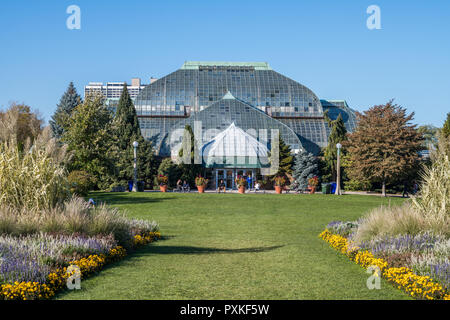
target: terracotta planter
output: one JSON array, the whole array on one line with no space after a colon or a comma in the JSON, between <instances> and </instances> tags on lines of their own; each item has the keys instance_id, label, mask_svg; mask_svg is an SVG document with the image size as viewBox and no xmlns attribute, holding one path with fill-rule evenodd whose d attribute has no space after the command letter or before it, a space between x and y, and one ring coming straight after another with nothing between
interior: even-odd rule
<instances>
[{"instance_id":1,"label":"terracotta planter","mask_svg":"<svg viewBox=\"0 0 450 320\"><path fill-rule=\"evenodd\" d=\"M275 190L277 194L282 194L282 187L280 186L275 186Z\"/></svg>"},{"instance_id":2,"label":"terracotta planter","mask_svg":"<svg viewBox=\"0 0 450 320\"><path fill-rule=\"evenodd\" d=\"M316 190L316 186L311 186L310 189L310 194L314 194Z\"/></svg>"},{"instance_id":3,"label":"terracotta planter","mask_svg":"<svg viewBox=\"0 0 450 320\"><path fill-rule=\"evenodd\" d=\"M240 192L238 193L244 194L245 192L245 186L240 186L238 190Z\"/></svg>"},{"instance_id":4,"label":"terracotta planter","mask_svg":"<svg viewBox=\"0 0 450 320\"><path fill-rule=\"evenodd\" d=\"M205 191L205 186L203 185L201 186L197 186L198 192L200 193L204 193Z\"/></svg>"},{"instance_id":5,"label":"terracotta planter","mask_svg":"<svg viewBox=\"0 0 450 320\"><path fill-rule=\"evenodd\" d=\"M161 185L160 187L160 191L163 192L167 192L167 185Z\"/></svg>"}]
</instances>

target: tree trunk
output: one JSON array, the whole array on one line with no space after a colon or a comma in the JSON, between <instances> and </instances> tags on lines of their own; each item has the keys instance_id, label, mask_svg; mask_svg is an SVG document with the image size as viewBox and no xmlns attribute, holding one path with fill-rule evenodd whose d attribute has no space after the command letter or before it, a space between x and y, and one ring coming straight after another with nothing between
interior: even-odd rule
<instances>
[{"instance_id":1,"label":"tree trunk","mask_svg":"<svg viewBox=\"0 0 450 320\"><path fill-rule=\"evenodd\" d=\"M385 180L383 180L382 185L382 196L386 197L386 184Z\"/></svg>"}]
</instances>

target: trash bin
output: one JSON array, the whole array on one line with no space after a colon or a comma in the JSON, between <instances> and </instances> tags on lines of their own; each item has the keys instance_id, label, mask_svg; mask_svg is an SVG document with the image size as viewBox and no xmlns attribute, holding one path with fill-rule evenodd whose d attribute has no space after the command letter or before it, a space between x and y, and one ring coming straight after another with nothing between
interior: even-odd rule
<instances>
[{"instance_id":1,"label":"trash bin","mask_svg":"<svg viewBox=\"0 0 450 320\"><path fill-rule=\"evenodd\" d=\"M333 183L330 183L331 188L330 192L332 193L330 194L334 194L336 190L336 186L337 186L336 182L331 182Z\"/></svg>"},{"instance_id":2,"label":"trash bin","mask_svg":"<svg viewBox=\"0 0 450 320\"><path fill-rule=\"evenodd\" d=\"M128 181L128 188L129 192L131 192L133 188L133 181Z\"/></svg>"},{"instance_id":3,"label":"trash bin","mask_svg":"<svg viewBox=\"0 0 450 320\"><path fill-rule=\"evenodd\" d=\"M331 192L331 187L330 183L322 183L322 194L330 194Z\"/></svg>"},{"instance_id":4,"label":"trash bin","mask_svg":"<svg viewBox=\"0 0 450 320\"><path fill-rule=\"evenodd\" d=\"M143 181L138 181L137 184L137 191L140 192L144 192L145 182Z\"/></svg>"}]
</instances>

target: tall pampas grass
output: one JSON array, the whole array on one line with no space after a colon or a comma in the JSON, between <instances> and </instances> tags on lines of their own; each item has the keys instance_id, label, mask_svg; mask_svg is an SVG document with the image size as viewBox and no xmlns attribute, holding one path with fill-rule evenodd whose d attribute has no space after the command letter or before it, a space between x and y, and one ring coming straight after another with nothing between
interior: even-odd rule
<instances>
[{"instance_id":1,"label":"tall pampas grass","mask_svg":"<svg viewBox=\"0 0 450 320\"><path fill-rule=\"evenodd\" d=\"M0 206L32 210L50 209L63 202L70 196L69 187L65 170L60 161L64 158L64 150L57 147L55 140L50 137L48 127L36 140L34 144L26 143L24 150L21 151L14 138L0 143Z\"/></svg>"},{"instance_id":2,"label":"tall pampas grass","mask_svg":"<svg viewBox=\"0 0 450 320\"><path fill-rule=\"evenodd\" d=\"M441 223L448 224L450 217L450 161L449 157L450 151L450 139L441 135L436 149L431 153L432 163L430 167L425 167L422 174L422 178L423 182L421 188L419 196L412 199L414 206L425 215L426 219L434 223Z\"/></svg>"}]
</instances>

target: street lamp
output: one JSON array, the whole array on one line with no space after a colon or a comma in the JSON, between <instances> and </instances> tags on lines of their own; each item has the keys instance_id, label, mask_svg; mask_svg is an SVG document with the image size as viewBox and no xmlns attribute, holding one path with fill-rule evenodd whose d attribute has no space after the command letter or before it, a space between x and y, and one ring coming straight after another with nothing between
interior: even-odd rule
<instances>
[{"instance_id":1,"label":"street lamp","mask_svg":"<svg viewBox=\"0 0 450 320\"><path fill-rule=\"evenodd\" d=\"M137 192L137 152L138 142L136 141L134 141L132 145L133 145L134 149L134 170L133 185L132 192Z\"/></svg>"},{"instance_id":2,"label":"street lamp","mask_svg":"<svg viewBox=\"0 0 450 320\"><path fill-rule=\"evenodd\" d=\"M338 143L336 144L337 150L337 174L336 189L335 194L337 195L341 195L340 180L340 150L342 146L340 143Z\"/></svg>"}]
</instances>

